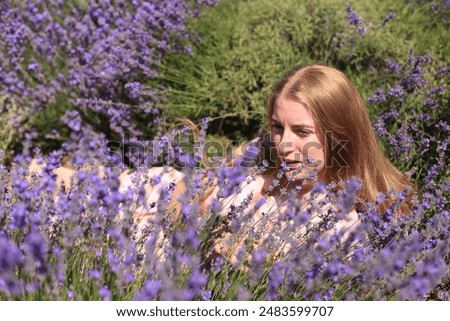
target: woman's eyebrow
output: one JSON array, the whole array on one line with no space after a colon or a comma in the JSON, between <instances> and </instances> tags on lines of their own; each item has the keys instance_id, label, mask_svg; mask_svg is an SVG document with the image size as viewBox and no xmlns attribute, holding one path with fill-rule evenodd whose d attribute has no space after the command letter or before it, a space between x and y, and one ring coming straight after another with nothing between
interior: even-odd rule
<instances>
[{"instance_id":1,"label":"woman's eyebrow","mask_svg":"<svg viewBox=\"0 0 450 321\"><path fill-rule=\"evenodd\" d=\"M303 123L298 123L300 124L295 124L291 125L291 127L296 128L309 128L314 129L316 128L312 125L307 124ZM273 118L270 120L275 123L279 123L277 119Z\"/></svg>"},{"instance_id":2,"label":"woman's eyebrow","mask_svg":"<svg viewBox=\"0 0 450 321\"><path fill-rule=\"evenodd\" d=\"M304 123L301 123L292 125L290 126L294 128L298 127L307 128L315 129L316 128L312 125L309 125Z\"/></svg>"}]
</instances>

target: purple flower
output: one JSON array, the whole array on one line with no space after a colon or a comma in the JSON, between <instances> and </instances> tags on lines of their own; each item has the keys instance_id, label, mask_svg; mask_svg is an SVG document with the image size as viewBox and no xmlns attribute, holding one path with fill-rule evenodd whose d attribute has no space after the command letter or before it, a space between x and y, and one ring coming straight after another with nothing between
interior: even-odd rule
<instances>
[{"instance_id":1,"label":"purple flower","mask_svg":"<svg viewBox=\"0 0 450 321\"><path fill-rule=\"evenodd\" d=\"M130 99L143 99L149 104L158 104L164 96L164 89L139 88L135 79L152 78L157 75L161 59L169 52L184 52L191 55L190 34L186 25L189 18L196 16L200 7L210 3L189 5L177 0L160 3L137 0L128 5L121 2L88 2L86 8L81 8L74 3L65 5L64 10L59 2L49 1L37 4L33 1L29 1L20 7L8 2L2 3L2 16L0 27L4 36L0 42L6 53L6 59L0 68L0 86L10 93L18 104L29 109L29 114L48 109L49 105L63 96L68 96L75 104L58 103L62 108L69 107L69 111L77 110L87 112L91 117L84 119L85 123L98 124L103 118L103 125L108 125L113 132L120 133L126 130L141 134L143 127L128 119L134 118L132 107L123 93L123 83ZM74 131L80 131L79 122L70 115L63 121ZM64 73L57 73L62 64L68 69ZM22 75L31 72L33 78L27 76L24 82ZM30 61L24 68L19 61ZM42 70L57 70L44 75ZM185 43L185 47L180 46L179 42ZM31 51L31 57L25 57Z\"/></svg>"},{"instance_id":2,"label":"purple flower","mask_svg":"<svg viewBox=\"0 0 450 321\"><path fill-rule=\"evenodd\" d=\"M94 269L90 271L89 270L89 275L92 279L97 280L99 280L101 276L101 274L99 270L95 269Z\"/></svg>"},{"instance_id":3,"label":"purple flower","mask_svg":"<svg viewBox=\"0 0 450 321\"><path fill-rule=\"evenodd\" d=\"M47 241L39 231L31 231L27 236L24 243L23 242L22 247L29 257L32 265L38 269L39 273L46 273L47 269L48 259L48 245Z\"/></svg>"},{"instance_id":4,"label":"purple flower","mask_svg":"<svg viewBox=\"0 0 450 321\"><path fill-rule=\"evenodd\" d=\"M346 7L347 15L347 19L350 25L354 25L357 26L362 25L364 22L362 18L358 15L356 11L354 11L351 7L351 5L347 4Z\"/></svg>"},{"instance_id":5,"label":"purple flower","mask_svg":"<svg viewBox=\"0 0 450 321\"><path fill-rule=\"evenodd\" d=\"M197 290L201 288L205 285L207 281L207 277L197 269L194 269L189 278L189 284L192 288Z\"/></svg>"},{"instance_id":6,"label":"purple flower","mask_svg":"<svg viewBox=\"0 0 450 321\"><path fill-rule=\"evenodd\" d=\"M386 98L384 89L381 88L377 88L371 97L370 96L367 100L369 103L384 102L386 101Z\"/></svg>"},{"instance_id":7,"label":"purple flower","mask_svg":"<svg viewBox=\"0 0 450 321\"><path fill-rule=\"evenodd\" d=\"M140 82L129 82L125 84L125 89L128 91L130 98L135 99L135 100L139 98L141 89L142 89L142 86Z\"/></svg>"},{"instance_id":8,"label":"purple flower","mask_svg":"<svg viewBox=\"0 0 450 321\"><path fill-rule=\"evenodd\" d=\"M72 110L73 111L67 111L63 117L62 116L61 121L74 131L77 132L81 131L82 121L80 114L76 111Z\"/></svg>"},{"instance_id":9,"label":"purple flower","mask_svg":"<svg viewBox=\"0 0 450 321\"><path fill-rule=\"evenodd\" d=\"M0 236L0 278L5 278L8 274L13 273L16 266L22 263L23 259L22 258L21 252L17 246L9 240L7 236L1 233Z\"/></svg>"},{"instance_id":10,"label":"purple flower","mask_svg":"<svg viewBox=\"0 0 450 321\"><path fill-rule=\"evenodd\" d=\"M39 65L36 63L32 63L28 65L28 70L33 71L37 71Z\"/></svg>"},{"instance_id":11,"label":"purple flower","mask_svg":"<svg viewBox=\"0 0 450 321\"><path fill-rule=\"evenodd\" d=\"M395 74L399 74L400 70L400 67L399 63L394 61L389 60L387 61L386 62L386 67L387 67Z\"/></svg>"},{"instance_id":12,"label":"purple flower","mask_svg":"<svg viewBox=\"0 0 450 321\"><path fill-rule=\"evenodd\" d=\"M358 29L358 34L362 36L365 35L366 31L365 27L363 26L359 26Z\"/></svg>"},{"instance_id":13,"label":"purple flower","mask_svg":"<svg viewBox=\"0 0 450 321\"><path fill-rule=\"evenodd\" d=\"M432 109L436 109L439 108L439 105L434 99L430 98L426 98L424 102L423 101L423 106L426 107L428 107Z\"/></svg>"},{"instance_id":14,"label":"purple flower","mask_svg":"<svg viewBox=\"0 0 450 321\"><path fill-rule=\"evenodd\" d=\"M193 51L192 46L188 45L187 44L184 48L184 53L189 56L193 54Z\"/></svg>"},{"instance_id":15,"label":"purple flower","mask_svg":"<svg viewBox=\"0 0 450 321\"><path fill-rule=\"evenodd\" d=\"M385 17L382 24L383 27L390 21L395 18L396 15L392 12L389 12Z\"/></svg>"},{"instance_id":16,"label":"purple flower","mask_svg":"<svg viewBox=\"0 0 450 321\"><path fill-rule=\"evenodd\" d=\"M444 76L449 73L450 73L450 67L443 66L439 68L438 71L435 72L434 75L435 78L440 78Z\"/></svg>"},{"instance_id":17,"label":"purple flower","mask_svg":"<svg viewBox=\"0 0 450 321\"><path fill-rule=\"evenodd\" d=\"M98 293L103 301L110 301L112 298L112 294L109 288L105 285L99 289L98 292Z\"/></svg>"},{"instance_id":18,"label":"purple flower","mask_svg":"<svg viewBox=\"0 0 450 321\"><path fill-rule=\"evenodd\" d=\"M134 281L135 279L135 277L134 273L130 272L126 272L124 276L124 281L127 285L128 284Z\"/></svg>"},{"instance_id":19,"label":"purple flower","mask_svg":"<svg viewBox=\"0 0 450 321\"><path fill-rule=\"evenodd\" d=\"M348 22L352 25L358 25L363 23L363 21L359 15L354 11L352 10L348 10Z\"/></svg>"},{"instance_id":20,"label":"purple flower","mask_svg":"<svg viewBox=\"0 0 450 321\"><path fill-rule=\"evenodd\" d=\"M246 168L236 166L234 167L222 167L218 169L218 185L222 188L219 192L221 197L226 197L236 192L239 188L240 184L246 180Z\"/></svg>"},{"instance_id":21,"label":"purple flower","mask_svg":"<svg viewBox=\"0 0 450 321\"><path fill-rule=\"evenodd\" d=\"M252 253L253 255L253 263L256 264L262 264L266 259L268 255L268 253L266 249L258 249Z\"/></svg>"},{"instance_id":22,"label":"purple flower","mask_svg":"<svg viewBox=\"0 0 450 321\"><path fill-rule=\"evenodd\" d=\"M341 200L340 205L341 210L345 213L349 213L355 205L356 201L356 195L362 187L362 183L360 179L356 177L353 177L345 182L345 186L343 190L342 202Z\"/></svg>"},{"instance_id":23,"label":"purple flower","mask_svg":"<svg viewBox=\"0 0 450 321\"><path fill-rule=\"evenodd\" d=\"M273 266L269 274L269 280L268 291L265 298L267 300L275 300L277 297L279 293L278 292L279 289L282 284L284 276L283 264L279 262L278 262L273 265Z\"/></svg>"},{"instance_id":24,"label":"purple flower","mask_svg":"<svg viewBox=\"0 0 450 321\"><path fill-rule=\"evenodd\" d=\"M156 280L147 280L144 284L143 288L138 292L134 298L134 300L143 301L155 300L162 286L161 282Z\"/></svg>"},{"instance_id":25,"label":"purple flower","mask_svg":"<svg viewBox=\"0 0 450 321\"><path fill-rule=\"evenodd\" d=\"M207 291L203 291L202 298L202 300L206 301L210 301L212 298L212 294L213 294L211 290L205 290Z\"/></svg>"},{"instance_id":26,"label":"purple flower","mask_svg":"<svg viewBox=\"0 0 450 321\"><path fill-rule=\"evenodd\" d=\"M401 86L397 84L398 85L393 86L390 90L388 94L393 97L400 97L404 94L403 90Z\"/></svg>"}]
</instances>

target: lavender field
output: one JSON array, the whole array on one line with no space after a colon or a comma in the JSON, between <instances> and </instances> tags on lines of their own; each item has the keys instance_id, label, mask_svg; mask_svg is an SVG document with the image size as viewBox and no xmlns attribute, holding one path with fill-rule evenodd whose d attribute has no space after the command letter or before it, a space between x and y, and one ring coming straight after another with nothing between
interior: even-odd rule
<instances>
[{"instance_id":1,"label":"lavender field","mask_svg":"<svg viewBox=\"0 0 450 321\"><path fill-rule=\"evenodd\" d=\"M200 0L175 0L159 1L31 0L0 2L0 300L450 300L450 96L449 91L450 77L450 1L329 1L285 1L276 8L271 0ZM313 187L307 209L294 193L286 193L285 210L275 216L274 229L263 235L248 219L263 207L268 216L274 214L264 197L249 205L254 195L241 193L264 168L250 166L255 155L249 147L233 167L228 166L229 153L265 128L266 101L270 89L283 73L298 64L325 63L343 71L362 93L371 117L372 124L388 158L415 183L410 214L395 215L412 190L391 191L357 208L358 222L348 234L335 227L348 222L347 214L355 205L363 182L357 177L327 185L318 183ZM199 200L214 183L218 185L218 197L205 210ZM173 168L183 174L175 183L167 178ZM394 199L383 213L379 213L378 204ZM186 192L176 195L177 183L186 187ZM230 206L230 200L239 200L238 206ZM142 219L138 213L151 213Z\"/></svg>"}]
</instances>

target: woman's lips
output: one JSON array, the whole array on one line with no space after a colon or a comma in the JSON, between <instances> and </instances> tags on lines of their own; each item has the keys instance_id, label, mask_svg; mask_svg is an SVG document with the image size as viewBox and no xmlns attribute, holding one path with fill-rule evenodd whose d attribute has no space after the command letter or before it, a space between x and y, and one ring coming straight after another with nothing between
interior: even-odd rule
<instances>
[{"instance_id":1,"label":"woman's lips","mask_svg":"<svg viewBox=\"0 0 450 321\"><path fill-rule=\"evenodd\" d=\"M302 162L298 161L289 161L285 160L284 163L285 161L286 166L292 169L298 168L298 167L302 165Z\"/></svg>"}]
</instances>

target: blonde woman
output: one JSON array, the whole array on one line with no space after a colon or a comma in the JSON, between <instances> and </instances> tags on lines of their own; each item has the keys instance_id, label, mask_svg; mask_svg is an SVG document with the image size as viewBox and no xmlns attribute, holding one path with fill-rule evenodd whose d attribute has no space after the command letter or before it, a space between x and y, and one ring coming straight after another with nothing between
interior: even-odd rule
<instances>
[{"instance_id":1,"label":"blonde woman","mask_svg":"<svg viewBox=\"0 0 450 321\"><path fill-rule=\"evenodd\" d=\"M259 146L259 165L266 162L266 170L255 171L241 184L239 193L228 195L221 192L225 186L219 186L217 179L209 180L208 185L197 198L200 211L205 212L210 211L213 204L220 204L220 212L224 217L232 213L240 216L240 222L246 222L242 227L246 228L261 240L275 229L278 233L288 226L280 226L279 213L289 209L288 195L295 193L297 200L303 204L303 208L313 206L316 212L322 210L316 206L323 196L311 192L313 187L318 182L329 184L335 182L338 190L339 183L353 177L358 177L362 182L362 186L356 194L357 204L362 205L369 201L375 204L380 193L387 194L392 190L400 191L412 185L408 179L390 163L383 153L371 125L367 110L359 93L343 73L331 67L320 65L312 65L295 68L285 75L274 87L268 101L267 119L269 127L268 134L252 141ZM179 213L181 209L177 198L189 189L182 173L173 169L152 168L148 174L159 176L161 184L172 185L172 202L167 208L172 212ZM158 202L162 188L148 183L145 187L146 197L150 203L137 209L136 220L142 225L158 211ZM223 226L216 233L218 239L216 251L234 253L243 241L241 236L231 234L229 226ZM356 223L358 219L356 208L348 209L347 219L337 224L336 229L348 229ZM128 172L121 176L123 190L133 186L134 182ZM395 196L391 197L377 205L380 213L384 212L390 204L395 201ZM409 212L408 200L401 202L397 215ZM320 215L313 215L311 222L318 220ZM301 238L302 231L296 231L297 237ZM234 166L241 166L240 162L234 162ZM176 214L171 216L173 221L177 218ZM329 205L323 204L323 211Z\"/></svg>"},{"instance_id":2,"label":"blonde woman","mask_svg":"<svg viewBox=\"0 0 450 321\"><path fill-rule=\"evenodd\" d=\"M307 156L312 156L316 161L318 172L318 180L328 183L341 181L356 176L363 181L362 187L357 195L360 200L375 202L379 194L395 190L400 191L412 184L407 177L393 166L383 153L377 140L369 119L368 112L359 93L343 73L331 67L319 65L312 65L304 67L298 67L289 72L274 88L268 101L268 120L271 125L271 134L276 148L278 168L283 160L288 162L289 167L295 167L298 163L306 163ZM400 212L405 213L409 212L408 203L403 203ZM382 213L388 204L382 203L379 208ZM297 181L303 172L293 178Z\"/></svg>"},{"instance_id":3,"label":"blonde woman","mask_svg":"<svg viewBox=\"0 0 450 321\"><path fill-rule=\"evenodd\" d=\"M239 193L232 195L222 195L219 185L208 188L198 199L202 211L206 212L214 201L221 204L220 212L225 216L232 214L240 215L240 229L248 231L259 244L270 235L280 235L287 226L280 223L279 214L289 209L288 196L295 192L296 197L302 204L303 210L315 203L315 211L325 211L331 204L316 207L323 195L311 192L315 183L320 182L327 184L335 182L338 190L339 183L353 177L358 177L363 183L356 195L356 203L360 205L370 202L375 204L380 193L387 194L392 190L401 191L411 185L409 179L392 165L383 153L370 122L367 109L359 93L343 73L331 67L320 65L311 65L293 69L282 78L274 87L268 101L267 121L270 129L269 134L252 141L260 147L259 162L268 165L264 171L253 173L241 184ZM249 236L234 234L229 221L225 220L224 226L216 230L217 239L215 251L230 256L235 256L237 250ZM337 223L335 230L349 230L359 221L355 206L347 212L347 218ZM320 213L315 213L301 231L294 231L298 240L311 225L320 223ZM172 199L176 202L177 196L187 190L179 174L177 187ZM384 212L395 199L393 195L386 200L377 205L380 213ZM397 214L409 213L409 203L403 200ZM272 239L271 243L275 248L281 245ZM169 175L177 174L171 168ZM234 166L239 166L240 162L235 162Z\"/></svg>"}]
</instances>

